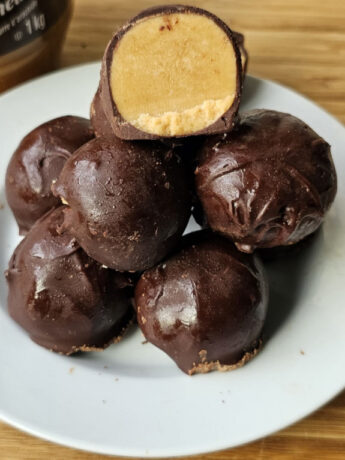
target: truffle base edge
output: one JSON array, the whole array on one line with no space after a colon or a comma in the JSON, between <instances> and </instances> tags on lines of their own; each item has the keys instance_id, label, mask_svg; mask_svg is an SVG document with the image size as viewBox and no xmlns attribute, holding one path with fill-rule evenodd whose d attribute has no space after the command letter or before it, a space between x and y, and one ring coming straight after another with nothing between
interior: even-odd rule
<instances>
[{"instance_id":1,"label":"truffle base edge","mask_svg":"<svg viewBox=\"0 0 345 460\"><path fill-rule=\"evenodd\" d=\"M213 371L225 372L235 370L243 366L258 354L261 350L263 346L263 340L259 339L256 345L251 352L246 352L238 362L234 364L222 364L218 361L220 360L207 362L205 357L201 359L204 361L194 366L187 372L189 376L199 373L204 374ZM201 350L200 355L204 351L206 350Z\"/></svg>"}]
</instances>

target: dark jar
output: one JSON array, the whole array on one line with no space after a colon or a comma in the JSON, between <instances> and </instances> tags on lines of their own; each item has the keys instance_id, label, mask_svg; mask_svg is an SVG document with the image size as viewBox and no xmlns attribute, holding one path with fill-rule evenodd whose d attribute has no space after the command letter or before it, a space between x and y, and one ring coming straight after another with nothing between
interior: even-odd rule
<instances>
[{"instance_id":1,"label":"dark jar","mask_svg":"<svg viewBox=\"0 0 345 460\"><path fill-rule=\"evenodd\" d=\"M49 71L57 67L63 43L72 12L72 0L0 0L0 92L28 79Z\"/></svg>"}]
</instances>

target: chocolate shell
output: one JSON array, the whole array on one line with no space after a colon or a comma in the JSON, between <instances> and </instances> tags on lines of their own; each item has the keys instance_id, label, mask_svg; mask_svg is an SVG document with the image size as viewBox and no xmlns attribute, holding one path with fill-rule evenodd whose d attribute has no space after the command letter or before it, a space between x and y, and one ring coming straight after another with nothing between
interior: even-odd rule
<instances>
[{"instance_id":1,"label":"chocolate shell","mask_svg":"<svg viewBox=\"0 0 345 460\"><path fill-rule=\"evenodd\" d=\"M243 80L247 72L249 56L246 48L244 42L245 42L245 38L243 34L239 32L235 31L233 31L234 38L237 44L240 51L241 61L242 72L242 76Z\"/></svg>"},{"instance_id":2,"label":"chocolate shell","mask_svg":"<svg viewBox=\"0 0 345 460\"><path fill-rule=\"evenodd\" d=\"M206 231L191 233L184 238L181 251L143 274L135 288L135 297L138 323L146 339L168 354L176 363L181 370L190 375L199 372L203 373L213 370L225 371L240 367L258 352L261 344L261 337L267 311L268 295L267 283L262 266L257 257L239 252L229 240Z\"/></svg>"},{"instance_id":3,"label":"chocolate shell","mask_svg":"<svg viewBox=\"0 0 345 460\"><path fill-rule=\"evenodd\" d=\"M182 162L172 149L159 142L130 142L124 141L114 137L98 137L81 147L66 164L57 182L53 188L55 194L70 206L65 211L65 224L88 255L102 264L120 271L139 271L149 268L157 263L176 247L187 224L191 213L191 199L187 173Z\"/></svg>"},{"instance_id":4,"label":"chocolate shell","mask_svg":"<svg viewBox=\"0 0 345 460\"><path fill-rule=\"evenodd\" d=\"M34 223L51 208L60 204L58 198L54 197L51 191L51 185L58 177L66 161L77 148L93 138L93 133L89 120L74 116L63 116L47 122L39 126L25 136L14 153L8 166L6 176L6 192L7 200L19 226L20 235L26 234Z\"/></svg>"},{"instance_id":5,"label":"chocolate shell","mask_svg":"<svg viewBox=\"0 0 345 460\"><path fill-rule=\"evenodd\" d=\"M128 278L121 274L105 268L87 256L68 232L60 233L63 217L63 206L48 213L36 223L15 250L9 264L9 268L6 274L9 288L8 301L9 313L16 322L29 333L31 339L40 345L53 351L65 354L104 348L112 342L119 340L133 315L131 300L132 291Z\"/></svg>"},{"instance_id":6,"label":"chocolate shell","mask_svg":"<svg viewBox=\"0 0 345 460\"><path fill-rule=\"evenodd\" d=\"M336 174L328 143L319 136L302 121L289 114L267 110L253 110L242 114L236 130L228 134L210 137L204 144L200 152L198 167L195 172L197 194L201 201L209 226L214 230L232 239L241 251L251 252L256 248L266 248L294 244L315 231L320 225L336 194L337 183Z\"/></svg>"},{"instance_id":7,"label":"chocolate shell","mask_svg":"<svg viewBox=\"0 0 345 460\"><path fill-rule=\"evenodd\" d=\"M239 48L230 28L217 17L209 12L196 7L179 5L165 5L151 8L142 12L127 23L113 36L107 47L103 58L100 83L100 94L103 110L116 136L125 139L151 139L188 136L229 131L233 127L240 101L242 83L241 60Z\"/></svg>"}]
</instances>

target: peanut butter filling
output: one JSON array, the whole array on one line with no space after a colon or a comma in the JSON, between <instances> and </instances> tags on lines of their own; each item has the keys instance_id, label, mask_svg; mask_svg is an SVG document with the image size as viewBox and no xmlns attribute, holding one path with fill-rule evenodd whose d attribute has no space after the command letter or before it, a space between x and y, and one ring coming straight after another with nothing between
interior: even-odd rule
<instances>
[{"instance_id":1,"label":"peanut butter filling","mask_svg":"<svg viewBox=\"0 0 345 460\"><path fill-rule=\"evenodd\" d=\"M223 29L208 17L192 13L176 13L145 18L132 27L120 40L114 51L111 69L110 83L113 99L122 117L131 124L141 130L151 134L167 136L187 135L203 129L214 123L231 107L236 95L237 69L235 52L231 41Z\"/></svg>"}]
</instances>

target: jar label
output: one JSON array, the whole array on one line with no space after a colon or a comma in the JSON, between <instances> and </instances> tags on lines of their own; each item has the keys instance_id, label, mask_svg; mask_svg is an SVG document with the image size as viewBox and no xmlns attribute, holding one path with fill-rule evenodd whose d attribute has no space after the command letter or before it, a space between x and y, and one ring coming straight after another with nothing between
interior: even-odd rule
<instances>
[{"instance_id":1,"label":"jar label","mask_svg":"<svg viewBox=\"0 0 345 460\"><path fill-rule=\"evenodd\" d=\"M24 45L45 33L59 18L68 6L68 0L0 0L0 56L8 53Z\"/></svg>"}]
</instances>

